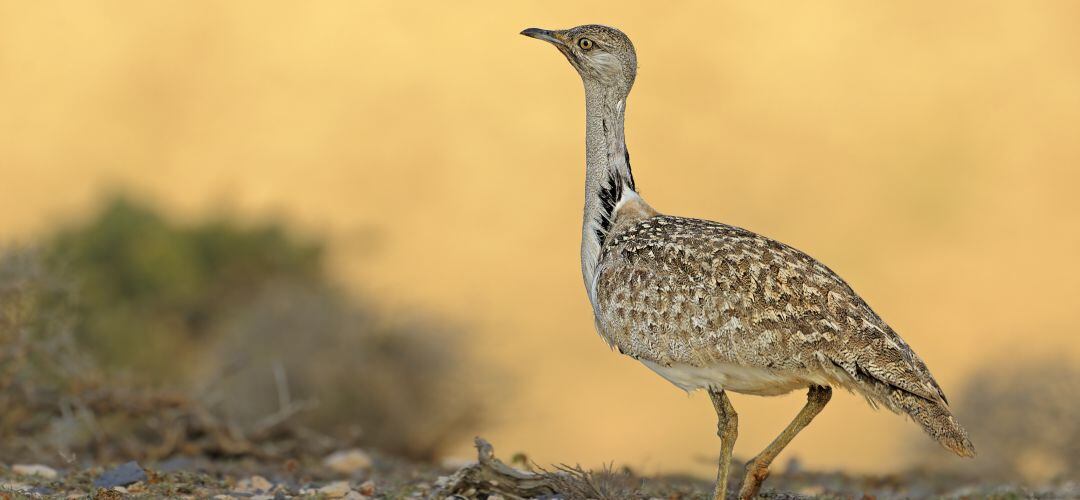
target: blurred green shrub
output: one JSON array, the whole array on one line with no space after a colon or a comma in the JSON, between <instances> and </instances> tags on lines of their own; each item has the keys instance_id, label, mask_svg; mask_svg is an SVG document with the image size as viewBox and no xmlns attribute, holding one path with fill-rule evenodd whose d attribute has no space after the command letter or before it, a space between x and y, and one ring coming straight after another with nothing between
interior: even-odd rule
<instances>
[{"instance_id":1,"label":"blurred green shrub","mask_svg":"<svg viewBox=\"0 0 1080 500\"><path fill-rule=\"evenodd\" d=\"M11 250L4 255L0 286L22 291L2 297L7 311L0 319L0 344L12 352L0 351L0 380L17 363L26 380L42 377L40 370L27 371L26 340L75 339L70 345L95 365L106 380L136 380L148 386L179 388L240 428L264 435L284 421L336 438L341 446L352 440L415 458L434 458L446 444L475 430L483 415L481 371L465 350L461 331L415 310L385 311L364 297L348 294L324 272L324 245L316 240L299 238L277 223L247 224L221 215L189 223L177 223L129 197L116 197L85 222L61 229L43 240L33 259ZM56 369L58 384L77 383L81 375L62 368L76 362L49 354L42 368ZM48 407L47 395L66 391L41 391Z\"/></svg>"},{"instance_id":2,"label":"blurred green shrub","mask_svg":"<svg viewBox=\"0 0 1080 500\"><path fill-rule=\"evenodd\" d=\"M245 225L221 216L186 226L170 221L146 206L125 197L115 197L90 221L61 230L43 244L43 251L50 266L71 277L78 291L75 302L79 319L75 332L76 338L107 367L127 369L156 383L183 376L199 354L199 344L206 341L227 314L251 300L264 286L273 281L321 282L323 246L288 234L279 224Z\"/></svg>"}]
</instances>

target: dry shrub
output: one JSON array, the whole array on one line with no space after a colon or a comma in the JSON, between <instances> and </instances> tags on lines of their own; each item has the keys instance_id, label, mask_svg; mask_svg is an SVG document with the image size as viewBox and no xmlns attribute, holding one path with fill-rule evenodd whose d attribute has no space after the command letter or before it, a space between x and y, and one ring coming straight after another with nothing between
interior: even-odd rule
<instances>
[{"instance_id":1,"label":"dry shrub","mask_svg":"<svg viewBox=\"0 0 1080 500\"><path fill-rule=\"evenodd\" d=\"M218 382L214 398L227 416L240 422L251 422L291 404L300 404L308 408L298 418L308 426L340 437L359 432L360 442L416 459L432 459L451 441L468 435L478 427L483 414L481 373L462 347L467 339L460 331L418 317L393 318L331 289L283 283L269 288L247 307L239 311L225 329L215 354L220 366L240 366Z\"/></svg>"},{"instance_id":2,"label":"dry shrub","mask_svg":"<svg viewBox=\"0 0 1080 500\"><path fill-rule=\"evenodd\" d=\"M13 249L0 254L0 409L0 449L4 456L20 456L45 449L62 450L79 437L72 436L71 425L63 425L64 416L70 422L85 414L76 404L74 396L86 386L96 385L100 380L100 375L89 361L76 350L70 331L71 319L63 305L68 292L55 277L49 274L32 252L22 249Z\"/></svg>"},{"instance_id":3,"label":"dry shrub","mask_svg":"<svg viewBox=\"0 0 1080 500\"><path fill-rule=\"evenodd\" d=\"M475 360L467 358L463 333L413 310L393 315L341 290L322 274L321 244L297 243L280 226L264 225L254 228L223 219L181 226L129 201L117 201L84 227L75 226L48 240L41 251L14 250L0 253L0 451L5 460L20 457L49 462L72 455L102 460L160 458L170 455L280 455L284 453L323 453L328 446L368 445L413 458L431 459L453 440L475 431L482 416L486 385Z\"/></svg>"},{"instance_id":4,"label":"dry shrub","mask_svg":"<svg viewBox=\"0 0 1080 500\"><path fill-rule=\"evenodd\" d=\"M0 456L6 460L24 460L50 463L90 460L113 461L133 459L159 459L179 453L194 455L267 455L284 449L281 429L274 425L242 428L220 420L204 406L181 393L147 387L101 369L92 357L78 347L70 331L75 316L70 306L73 289L41 262L33 251L11 250L0 254L0 409ZM271 436L275 438L268 448L255 443Z\"/></svg>"}]
</instances>

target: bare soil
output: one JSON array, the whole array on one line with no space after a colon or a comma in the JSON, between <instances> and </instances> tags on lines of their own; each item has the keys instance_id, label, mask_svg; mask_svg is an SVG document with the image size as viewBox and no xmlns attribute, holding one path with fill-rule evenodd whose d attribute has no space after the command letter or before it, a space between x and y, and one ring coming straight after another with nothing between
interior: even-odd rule
<instances>
[{"instance_id":1,"label":"bare soil","mask_svg":"<svg viewBox=\"0 0 1080 500\"><path fill-rule=\"evenodd\" d=\"M54 469L55 477L20 474L12 464L0 465L0 498L216 498L220 499L341 498L363 499L432 498L504 499L515 498L571 499L708 499L713 483L700 478L674 475L644 478L627 469L591 471L565 466L548 469L521 463L508 465L480 447L480 460L457 467L418 463L370 452L371 464L349 473L330 469L320 457L299 457L280 460L179 457L141 465L146 479L120 486L95 485L110 467L99 464L74 464ZM1036 487L987 481L922 471L891 475L851 475L838 472L803 471L791 465L779 468L767 479L760 499L839 498L895 499L906 498L1030 498L1051 499L1080 498L1080 482L1063 480Z\"/></svg>"}]
</instances>

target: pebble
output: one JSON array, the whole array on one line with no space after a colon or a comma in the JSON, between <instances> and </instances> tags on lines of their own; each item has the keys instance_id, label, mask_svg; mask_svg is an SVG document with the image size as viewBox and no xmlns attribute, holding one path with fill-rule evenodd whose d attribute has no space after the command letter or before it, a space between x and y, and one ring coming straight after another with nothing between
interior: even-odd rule
<instances>
[{"instance_id":1,"label":"pebble","mask_svg":"<svg viewBox=\"0 0 1080 500\"><path fill-rule=\"evenodd\" d=\"M51 479L55 478L59 475L56 470L45 465L37 464L16 464L11 467L13 472L19 475L35 475Z\"/></svg>"},{"instance_id":2,"label":"pebble","mask_svg":"<svg viewBox=\"0 0 1080 500\"><path fill-rule=\"evenodd\" d=\"M371 469L373 464L372 458L362 450L356 449L335 452L324 458L323 463L325 466L336 472L344 474L352 474L359 471L366 471Z\"/></svg>"},{"instance_id":3,"label":"pebble","mask_svg":"<svg viewBox=\"0 0 1080 500\"><path fill-rule=\"evenodd\" d=\"M270 491L274 485L268 480L262 476L256 475L251 478L251 484L254 489L261 491Z\"/></svg>"},{"instance_id":4,"label":"pebble","mask_svg":"<svg viewBox=\"0 0 1080 500\"><path fill-rule=\"evenodd\" d=\"M372 480L368 480L361 484L358 489L359 493L366 496L373 496L375 493L375 484Z\"/></svg>"},{"instance_id":5,"label":"pebble","mask_svg":"<svg viewBox=\"0 0 1080 500\"><path fill-rule=\"evenodd\" d=\"M329 498L344 498L351 490L349 483L346 481L338 481L329 484L318 489L317 493L325 495Z\"/></svg>"},{"instance_id":6,"label":"pebble","mask_svg":"<svg viewBox=\"0 0 1080 500\"><path fill-rule=\"evenodd\" d=\"M146 474L136 461L130 461L107 471L94 480L93 485L99 488L112 488L118 486L127 486L140 481L144 481L148 479Z\"/></svg>"},{"instance_id":7,"label":"pebble","mask_svg":"<svg viewBox=\"0 0 1080 500\"><path fill-rule=\"evenodd\" d=\"M256 475L240 481L238 485L238 491L246 493L263 493L271 491L274 485L267 479L259 475Z\"/></svg>"}]
</instances>

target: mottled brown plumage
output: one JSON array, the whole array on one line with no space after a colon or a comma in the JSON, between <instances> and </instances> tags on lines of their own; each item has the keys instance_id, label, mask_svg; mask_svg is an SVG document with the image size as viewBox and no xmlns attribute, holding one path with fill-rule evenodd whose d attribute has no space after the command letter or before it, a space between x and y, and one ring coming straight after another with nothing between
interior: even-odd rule
<instances>
[{"instance_id":1,"label":"mottled brown plumage","mask_svg":"<svg viewBox=\"0 0 1080 500\"><path fill-rule=\"evenodd\" d=\"M837 274L801 251L740 228L708 221L660 215L624 222L617 211L615 226L605 241L598 266L597 297L598 324L605 339L624 354L665 367L682 364L702 369L721 364L763 369L773 375L727 382L724 389L759 395L777 395L813 385L841 386L866 396L869 401L912 416L931 435L962 456L973 452L965 433L948 412L944 394L920 358Z\"/></svg>"},{"instance_id":2,"label":"mottled brown plumage","mask_svg":"<svg viewBox=\"0 0 1080 500\"><path fill-rule=\"evenodd\" d=\"M725 496L732 447L737 435L737 416L724 391L769 396L809 388L806 406L771 445L749 462L739 498L755 497L773 459L828 403L833 385L863 395L870 404L908 415L944 446L962 456L974 456L974 447L947 407L946 397L920 357L837 274L799 250L741 228L713 222L658 214L636 192L623 130L626 100L636 78L637 64L633 45L623 33L611 27L588 25L566 30L527 29L523 34L555 44L581 76L586 96L586 195L582 229L582 271L600 335L621 352L638 360L684 390L707 389L718 415L718 432L723 442L715 496Z\"/></svg>"}]
</instances>

